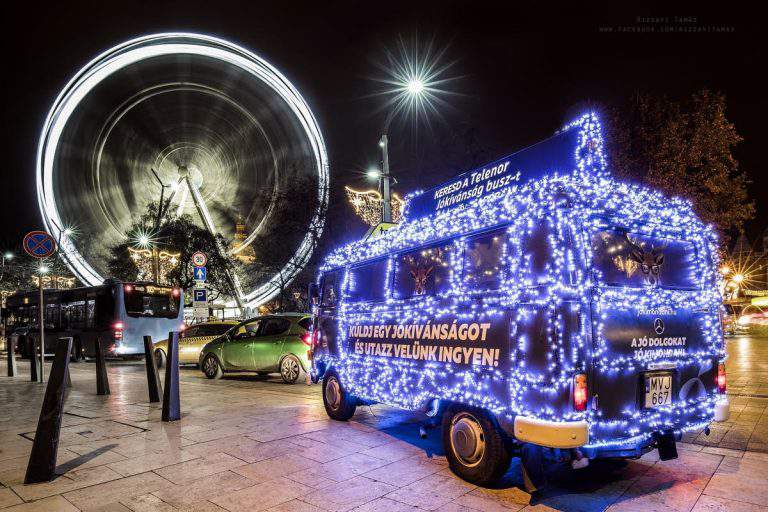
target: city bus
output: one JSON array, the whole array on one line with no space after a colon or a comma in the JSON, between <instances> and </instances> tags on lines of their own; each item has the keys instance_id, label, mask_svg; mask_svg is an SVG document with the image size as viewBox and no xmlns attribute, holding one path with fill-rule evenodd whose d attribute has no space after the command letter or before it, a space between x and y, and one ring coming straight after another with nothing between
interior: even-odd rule
<instances>
[{"instance_id":1,"label":"city bus","mask_svg":"<svg viewBox=\"0 0 768 512\"><path fill-rule=\"evenodd\" d=\"M85 357L96 357L96 340L101 338L105 356L126 358L144 353L143 336L150 335L154 340L165 339L169 332L184 329L182 294L182 289L145 282L122 282L108 278L103 285L70 289L44 289L45 353L52 354L58 337L73 337L72 360L77 361ZM39 335L39 291L26 291L8 296L3 314L7 332L18 330L25 333L18 339L16 349L25 357L29 357L38 345Z\"/></svg>"},{"instance_id":2,"label":"city bus","mask_svg":"<svg viewBox=\"0 0 768 512\"><path fill-rule=\"evenodd\" d=\"M379 236L343 245L327 256L309 293L313 304L312 380L322 379L324 407L331 419L349 420L357 406L378 402L426 413L426 426L442 423L442 441L451 469L467 481L486 486L506 473L512 457L520 457L526 489L535 490L545 482L544 460L570 460L575 470L598 458L637 458L657 448L661 461L677 457L676 443L687 431L709 431L710 422L729 419L718 273L718 258L715 231L696 216L689 201L666 196L646 187L617 180L609 174L597 117L589 114L541 143L467 173L408 199L402 222Z\"/></svg>"}]
</instances>

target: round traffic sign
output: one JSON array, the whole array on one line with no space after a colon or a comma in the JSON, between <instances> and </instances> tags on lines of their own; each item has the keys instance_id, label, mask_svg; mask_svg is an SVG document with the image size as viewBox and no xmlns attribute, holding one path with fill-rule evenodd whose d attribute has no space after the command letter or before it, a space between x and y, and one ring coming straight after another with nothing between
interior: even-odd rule
<instances>
[{"instance_id":1,"label":"round traffic sign","mask_svg":"<svg viewBox=\"0 0 768 512\"><path fill-rule=\"evenodd\" d=\"M197 267L201 267L205 266L207 262L207 259L206 255L202 252L197 251L199 252L195 252L192 256L192 259L193 265Z\"/></svg>"},{"instance_id":2,"label":"round traffic sign","mask_svg":"<svg viewBox=\"0 0 768 512\"><path fill-rule=\"evenodd\" d=\"M33 231L26 234L23 240L23 249L31 256L38 258L45 258L50 256L56 251L56 243L51 235L43 231Z\"/></svg>"}]
</instances>

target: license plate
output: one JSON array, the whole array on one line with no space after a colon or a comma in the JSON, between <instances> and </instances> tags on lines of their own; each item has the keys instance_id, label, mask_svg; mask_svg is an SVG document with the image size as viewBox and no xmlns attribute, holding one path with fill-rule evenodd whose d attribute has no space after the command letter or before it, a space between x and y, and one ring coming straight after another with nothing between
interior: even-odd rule
<instances>
[{"instance_id":1,"label":"license plate","mask_svg":"<svg viewBox=\"0 0 768 512\"><path fill-rule=\"evenodd\" d=\"M645 382L645 408L652 408L667 405L672 403L672 374L654 374L652 375L646 375Z\"/></svg>"}]
</instances>

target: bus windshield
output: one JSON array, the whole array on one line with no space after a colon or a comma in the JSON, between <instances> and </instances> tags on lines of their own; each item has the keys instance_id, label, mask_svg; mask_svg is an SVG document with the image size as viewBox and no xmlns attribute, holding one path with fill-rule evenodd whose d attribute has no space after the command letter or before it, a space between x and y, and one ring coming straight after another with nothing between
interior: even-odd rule
<instances>
[{"instance_id":1,"label":"bus windshield","mask_svg":"<svg viewBox=\"0 0 768 512\"><path fill-rule=\"evenodd\" d=\"M124 297L126 312L129 316L136 317L142 316L147 317L175 318L178 314L179 309L180 295L179 290L174 288L150 285L133 285L127 284L124 288Z\"/></svg>"}]
</instances>

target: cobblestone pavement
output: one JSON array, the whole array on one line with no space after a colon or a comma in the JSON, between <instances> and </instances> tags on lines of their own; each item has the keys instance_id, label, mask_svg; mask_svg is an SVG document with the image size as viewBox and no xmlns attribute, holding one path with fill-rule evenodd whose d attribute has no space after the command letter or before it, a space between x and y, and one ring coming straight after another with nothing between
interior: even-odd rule
<instances>
[{"instance_id":1,"label":"cobblestone pavement","mask_svg":"<svg viewBox=\"0 0 768 512\"><path fill-rule=\"evenodd\" d=\"M276 378L240 377L208 382L196 368L181 369L182 420L169 424L160 422L160 407L148 404L144 367L139 363L110 362L109 375L112 394L106 398L95 395L95 365L91 362L72 364L73 387L67 395L55 481L27 486L22 483L44 390L43 386L28 382L27 361L19 361L20 375L14 378L0 377L0 509L5 512L100 510L105 511L278 511L293 512L334 510L387 511L420 510L470 511L519 510L614 510L737 511L768 510L768 359L768 339L733 338L729 343L729 389L733 406L732 422L713 427L710 436L692 435L678 445L679 459L659 462L654 451L637 461L595 462L578 472L555 468L550 473L551 484L535 505L522 488L517 462L496 489L479 488L456 478L448 469L437 430L430 431L428 439L420 440L416 416L383 406L361 407L351 422L341 423L327 419L317 386L285 385Z\"/></svg>"}]
</instances>

